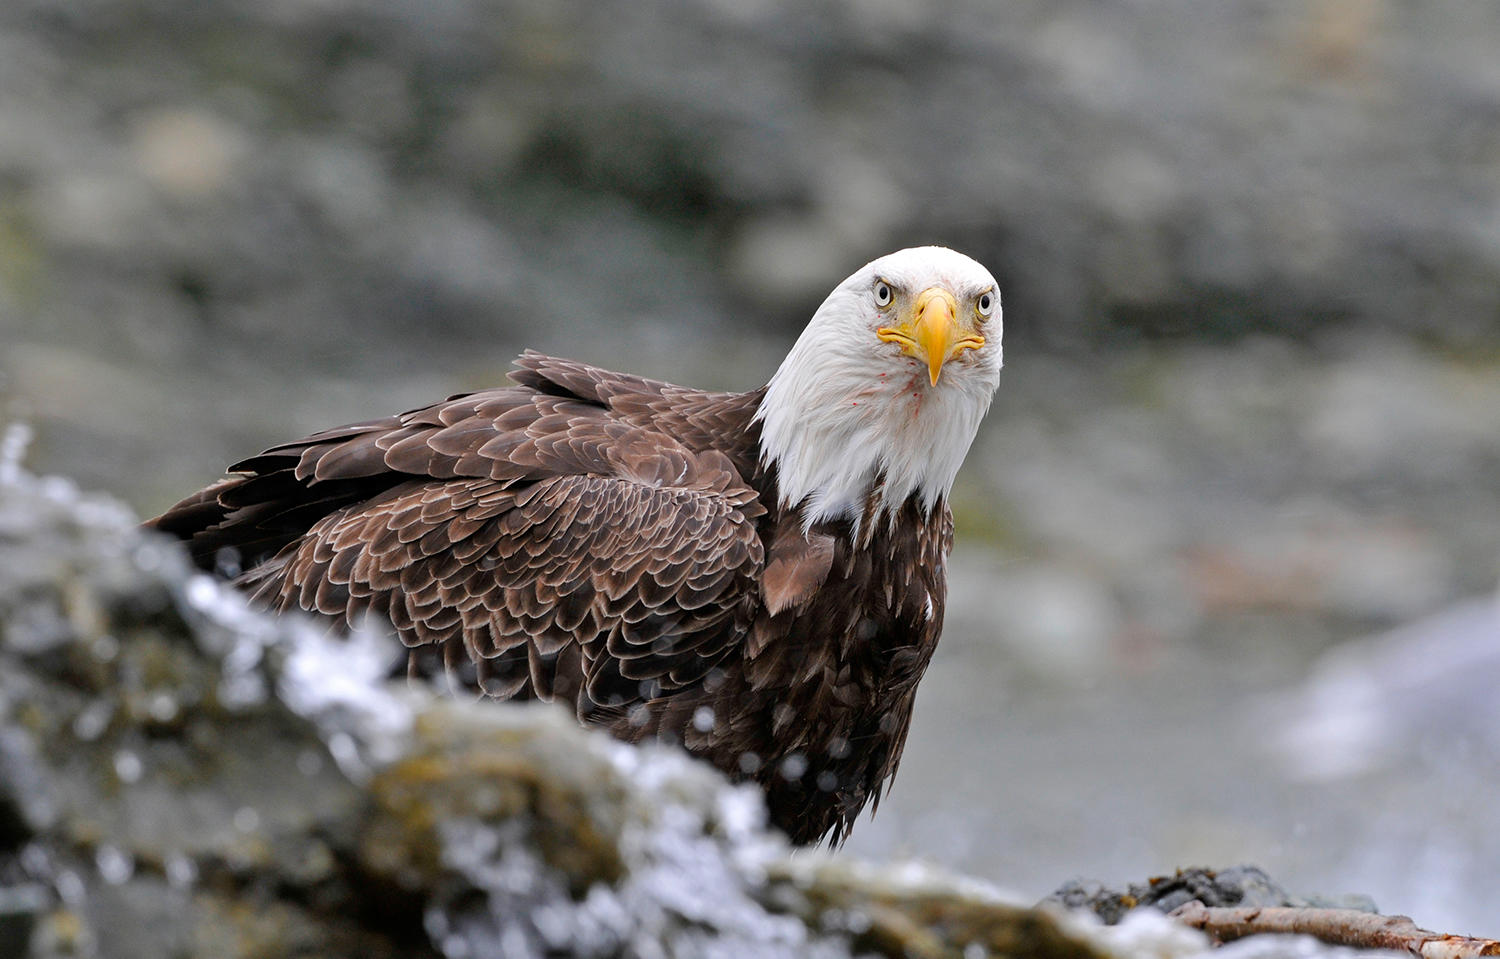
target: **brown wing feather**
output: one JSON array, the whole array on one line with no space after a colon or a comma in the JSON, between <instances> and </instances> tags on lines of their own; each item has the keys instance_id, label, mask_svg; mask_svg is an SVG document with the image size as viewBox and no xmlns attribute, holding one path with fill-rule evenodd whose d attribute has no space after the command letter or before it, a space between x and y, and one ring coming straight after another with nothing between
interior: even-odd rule
<instances>
[{"instance_id":1,"label":"brown wing feather","mask_svg":"<svg viewBox=\"0 0 1500 959\"><path fill-rule=\"evenodd\" d=\"M704 451L730 443L723 453L740 486L757 471L755 429L750 420L763 391L737 394L691 390L528 351L519 359L513 376L521 385L456 395L441 403L389 417L323 431L233 464L227 478L178 504L146 524L184 539L198 564L212 570L222 550L235 550L247 570L281 552L324 516L413 479L487 478L515 482L565 474L612 473L621 462L607 451L629 433L669 436L689 450Z\"/></svg>"},{"instance_id":2,"label":"brown wing feather","mask_svg":"<svg viewBox=\"0 0 1500 959\"><path fill-rule=\"evenodd\" d=\"M446 655L461 650L477 667L476 683L489 695L550 697L561 691L583 715L599 707L626 705L689 684L715 665L744 634L756 606L756 577L763 562L759 536L734 496L698 486L664 488L612 477L560 476L518 490L489 479L415 486L378 503L342 510L315 525L285 560L284 572L259 586L257 598L278 608L306 608L352 624L369 608L387 612L407 647L443 647ZM573 675L558 675L559 656L571 645L577 649Z\"/></svg>"},{"instance_id":3,"label":"brown wing feather","mask_svg":"<svg viewBox=\"0 0 1500 959\"><path fill-rule=\"evenodd\" d=\"M583 716L601 707L620 707L672 691L700 678L744 636L757 604L757 576L763 564L762 544L739 496L711 488L715 481L701 476L689 486L654 486L616 477L564 475L519 488L491 480L461 479L439 484L417 484L378 502L340 510L317 523L285 557L280 574L258 585L257 599L277 608L304 608L353 624L370 608L389 614L407 647L439 646L451 662L459 651L477 667L474 680L485 693L503 698L564 695Z\"/></svg>"},{"instance_id":4,"label":"brown wing feather","mask_svg":"<svg viewBox=\"0 0 1500 959\"><path fill-rule=\"evenodd\" d=\"M314 434L238 463L235 475L152 522L188 540L201 561L227 546L250 552L241 581L265 605L314 611L346 626L370 612L388 617L412 652L413 669L439 661L490 695L570 699L581 714L629 704L691 684L715 665L747 632L759 598L757 580L764 558L756 521L766 512L737 465L754 459L712 449L728 437L746 443L756 395L702 393L528 352L519 362L518 385L457 396L431 407Z\"/></svg>"}]
</instances>

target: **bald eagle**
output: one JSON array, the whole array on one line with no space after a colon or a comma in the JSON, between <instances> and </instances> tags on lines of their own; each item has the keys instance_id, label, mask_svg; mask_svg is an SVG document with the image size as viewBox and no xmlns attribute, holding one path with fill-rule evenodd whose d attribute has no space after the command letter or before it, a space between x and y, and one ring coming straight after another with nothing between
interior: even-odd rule
<instances>
[{"instance_id":1,"label":"bald eagle","mask_svg":"<svg viewBox=\"0 0 1500 959\"><path fill-rule=\"evenodd\" d=\"M394 624L413 675L443 675L493 698L558 701L624 740L667 739L765 791L771 820L798 843L846 839L854 818L895 773L909 727L915 692L940 636L953 527L946 497L998 383L1002 357L1000 296L993 276L969 256L926 246L892 253L859 269L828 295L766 387L745 393L705 392L526 351L518 360L511 385L459 395L419 410L312 434L232 465L227 476L147 523L184 541L197 564L212 571L234 556L238 585L271 610L303 610L342 630L372 613Z\"/></svg>"}]
</instances>

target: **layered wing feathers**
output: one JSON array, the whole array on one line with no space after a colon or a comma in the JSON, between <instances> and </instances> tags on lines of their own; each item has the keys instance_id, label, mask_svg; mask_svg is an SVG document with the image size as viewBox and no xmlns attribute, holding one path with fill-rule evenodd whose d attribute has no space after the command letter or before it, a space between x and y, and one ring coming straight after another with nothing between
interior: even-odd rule
<instances>
[{"instance_id":1,"label":"layered wing feathers","mask_svg":"<svg viewBox=\"0 0 1500 959\"><path fill-rule=\"evenodd\" d=\"M185 538L205 566L226 546L245 552L242 582L269 606L310 610L346 625L371 612L388 617L413 653L413 666L438 661L494 696L564 697L582 712L618 708L695 683L745 637L754 616L764 555L756 524L766 511L740 469L754 464L751 418L756 395L702 393L528 352L520 361L516 386L463 395L394 417L324 431L237 463L235 476L152 522Z\"/></svg>"}]
</instances>

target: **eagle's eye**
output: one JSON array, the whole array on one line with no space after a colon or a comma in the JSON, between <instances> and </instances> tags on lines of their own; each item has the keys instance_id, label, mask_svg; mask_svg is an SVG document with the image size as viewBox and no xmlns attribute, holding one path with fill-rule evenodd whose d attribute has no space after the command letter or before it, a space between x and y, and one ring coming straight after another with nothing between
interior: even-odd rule
<instances>
[{"instance_id":1,"label":"eagle's eye","mask_svg":"<svg viewBox=\"0 0 1500 959\"><path fill-rule=\"evenodd\" d=\"M989 317L993 311L995 298L992 291L986 291L979 296L976 302L976 309L980 316L985 317Z\"/></svg>"},{"instance_id":2,"label":"eagle's eye","mask_svg":"<svg viewBox=\"0 0 1500 959\"><path fill-rule=\"evenodd\" d=\"M882 280L877 282L874 288L874 295L877 305L881 307L887 306L891 303L893 296L893 292L890 286Z\"/></svg>"}]
</instances>

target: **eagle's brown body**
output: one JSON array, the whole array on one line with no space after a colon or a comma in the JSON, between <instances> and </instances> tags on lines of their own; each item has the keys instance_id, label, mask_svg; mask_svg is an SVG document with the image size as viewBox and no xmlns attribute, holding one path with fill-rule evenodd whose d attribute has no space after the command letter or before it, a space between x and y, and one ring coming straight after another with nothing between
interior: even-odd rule
<instances>
[{"instance_id":1,"label":"eagle's brown body","mask_svg":"<svg viewBox=\"0 0 1500 959\"><path fill-rule=\"evenodd\" d=\"M804 534L801 514L778 506L776 468L764 466L755 414L764 393L703 393L528 352L518 363L517 385L469 394L402 415L320 433L237 464L231 476L168 510L150 524L185 541L199 565L212 569L230 556L243 567L238 582L271 609L304 609L343 629L370 612L390 620L409 650L409 670L449 674L497 698L557 700L624 740L673 739L737 779L755 780L765 789L773 821L799 843L846 836L855 816L895 772L908 729L916 686L932 655L941 627L952 519L944 502L926 510L914 497L877 515L878 483L864 517L817 523Z\"/></svg>"}]
</instances>

